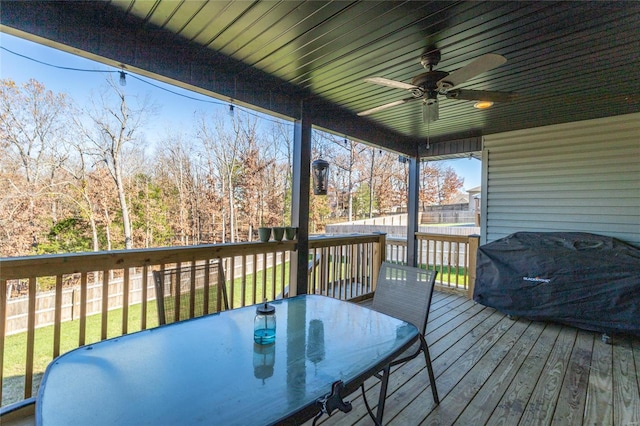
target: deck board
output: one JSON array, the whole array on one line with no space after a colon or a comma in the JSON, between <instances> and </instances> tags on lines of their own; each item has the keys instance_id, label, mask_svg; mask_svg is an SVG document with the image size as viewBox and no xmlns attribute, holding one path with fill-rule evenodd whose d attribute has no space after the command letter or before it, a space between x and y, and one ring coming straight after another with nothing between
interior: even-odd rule
<instances>
[{"instance_id":1,"label":"deck board","mask_svg":"<svg viewBox=\"0 0 640 426\"><path fill-rule=\"evenodd\" d=\"M585 410L584 423L595 425L608 425L613 423L613 400L611 397L613 390L613 372L612 368L613 358L613 345L609 345L603 342L599 339L594 339L587 394L585 402Z\"/></svg>"},{"instance_id":2,"label":"deck board","mask_svg":"<svg viewBox=\"0 0 640 426\"><path fill-rule=\"evenodd\" d=\"M528 353L514 378L497 404L488 420L489 424L501 423L507 425L513 425L517 424L524 413L524 410L527 404L543 368L547 361L549 347L554 345L560 331L561 327L553 325L545 327L540 336L533 346L532 350ZM492 407L487 407L484 409L489 409Z\"/></svg>"},{"instance_id":3,"label":"deck board","mask_svg":"<svg viewBox=\"0 0 640 426\"><path fill-rule=\"evenodd\" d=\"M568 362L577 334L577 329L564 327L551 351L528 402L523 415L520 420L520 425L545 424L549 424L553 416L560 392L561 386L567 367Z\"/></svg>"},{"instance_id":4,"label":"deck board","mask_svg":"<svg viewBox=\"0 0 640 426\"><path fill-rule=\"evenodd\" d=\"M613 347L613 366L614 388L613 396L614 410L614 424L619 425L640 425L640 394L638 390L638 382L634 359L632 342L626 337Z\"/></svg>"},{"instance_id":5,"label":"deck board","mask_svg":"<svg viewBox=\"0 0 640 426\"><path fill-rule=\"evenodd\" d=\"M514 323L509 320L503 325L508 328L503 334L495 336L495 340L486 337L480 341L485 341L485 349L481 348L481 345L477 345L478 356L482 355L480 359L470 358L467 364L452 365L452 368L461 378L446 396L441 400L441 404L428 415L424 424L453 424L470 401L491 375L500 363L501 359L509 353L527 327L525 322Z\"/></svg>"},{"instance_id":6,"label":"deck board","mask_svg":"<svg viewBox=\"0 0 640 426\"><path fill-rule=\"evenodd\" d=\"M493 412L486 407L496 407L500 401L519 370L534 344L544 329L544 325L539 323L530 323L520 339L503 358L500 363L469 401L467 405L461 411L460 415L454 423L462 426L473 424L485 424Z\"/></svg>"},{"instance_id":7,"label":"deck board","mask_svg":"<svg viewBox=\"0 0 640 426\"><path fill-rule=\"evenodd\" d=\"M640 425L640 338L613 335L613 344L603 343L600 334L572 327L523 319L510 319L495 310L475 303L462 296L435 291L426 336L429 346L441 403L434 405L423 358L419 357L395 369L391 374L385 409L384 423L390 425L560 425L596 424L601 425ZM354 404L351 413L337 413L322 418L317 422L326 426L341 425L372 425L359 392L345 397ZM366 397L375 412L379 387L377 380L372 379L366 382Z\"/></svg>"},{"instance_id":8,"label":"deck board","mask_svg":"<svg viewBox=\"0 0 640 426\"><path fill-rule=\"evenodd\" d=\"M577 336L567 367L557 404L557 408L553 415L552 424L565 425L579 425L583 424L583 418L587 389L588 380L593 348L594 334L579 329Z\"/></svg>"}]
</instances>

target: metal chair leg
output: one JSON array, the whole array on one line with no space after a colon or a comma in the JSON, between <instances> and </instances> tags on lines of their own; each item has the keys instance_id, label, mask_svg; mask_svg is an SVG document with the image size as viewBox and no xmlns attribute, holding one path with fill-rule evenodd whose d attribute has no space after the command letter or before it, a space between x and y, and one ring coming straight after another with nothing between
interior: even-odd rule
<instances>
[{"instance_id":1,"label":"metal chair leg","mask_svg":"<svg viewBox=\"0 0 640 426\"><path fill-rule=\"evenodd\" d=\"M422 350L424 354L430 382L431 387L434 401L437 404L439 404L439 399L436 386L435 377L433 370L430 356L428 348L425 337L420 333L420 338L421 342Z\"/></svg>"},{"instance_id":2,"label":"metal chair leg","mask_svg":"<svg viewBox=\"0 0 640 426\"><path fill-rule=\"evenodd\" d=\"M390 365L388 364L383 371L383 375L381 381L381 385L378 405L376 417L377 422L381 425L384 412L385 403L389 377L390 371Z\"/></svg>"}]
</instances>

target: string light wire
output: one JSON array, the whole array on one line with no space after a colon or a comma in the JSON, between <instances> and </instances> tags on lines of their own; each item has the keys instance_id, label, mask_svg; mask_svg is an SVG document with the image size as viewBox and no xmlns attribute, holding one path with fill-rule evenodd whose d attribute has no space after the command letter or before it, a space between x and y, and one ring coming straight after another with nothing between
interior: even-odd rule
<instances>
[{"instance_id":1,"label":"string light wire","mask_svg":"<svg viewBox=\"0 0 640 426\"><path fill-rule=\"evenodd\" d=\"M131 73L127 73L121 70L102 70L86 69L62 66L49 63L21 54L11 50L1 45L0 49L17 56L43 65L58 69L70 71L85 72L120 74L120 77L123 73L127 76L158 89L162 90L166 92L192 100L200 102L223 106L228 105L228 102L198 98L177 92L149 81ZM265 114L260 114L246 108L241 108L234 104L235 108L251 116L275 123L284 124L290 126L294 125L288 120L273 118Z\"/></svg>"},{"instance_id":2,"label":"string light wire","mask_svg":"<svg viewBox=\"0 0 640 426\"><path fill-rule=\"evenodd\" d=\"M226 102L215 100L203 99L177 92L142 78L134 74L128 73L121 70L96 70L62 66L48 63L13 51L3 46L0 46L1 49L9 53L40 64L54 68L64 70L80 72L109 73L124 74L129 77L168 93L192 100L200 102L223 106L229 105L231 111L235 111L236 108L245 113L252 116L275 123L282 124L293 127L293 123L288 120L272 118L267 115L261 115L249 109L241 108L234 104L230 104ZM344 143L347 143L347 139L345 136ZM330 140L330 142L337 143L336 141ZM429 149L428 141L427 143L427 149Z\"/></svg>"}]
</instances>

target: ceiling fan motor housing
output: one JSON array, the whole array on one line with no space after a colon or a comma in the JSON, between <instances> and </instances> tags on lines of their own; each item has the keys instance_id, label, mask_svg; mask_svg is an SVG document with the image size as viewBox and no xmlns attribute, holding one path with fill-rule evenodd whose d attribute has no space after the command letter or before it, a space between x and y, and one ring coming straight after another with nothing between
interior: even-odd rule
<instances>
[{"instance_id":1,"label":"ceiling fan motor housing","mask_svg":"<svg viewBox=\"0 0 640 426\"><path fill-rule=\"evenodd\" d=\"M421 88L427 93L438 90L437 82L449 75L449 73L444 71L438 71L436 70L423 73L413 78L412 84Z\"/></svg>"}]
</instances>

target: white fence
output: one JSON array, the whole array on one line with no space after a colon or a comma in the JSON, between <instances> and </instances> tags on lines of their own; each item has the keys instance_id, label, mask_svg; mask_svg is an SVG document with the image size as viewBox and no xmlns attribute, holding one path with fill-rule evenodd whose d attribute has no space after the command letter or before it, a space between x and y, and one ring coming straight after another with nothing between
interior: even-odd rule
<instances>
[{"instance_id":1,"label":"white fence","mask_svg":"<svg viewBox=\"0 0 640 426\"><path fill-rule=\"evenodd\" d=\"M362 233L366 234L380 232L387 234L386 236L406 239L406 233L407 229L406 224L404 226L357 224L335 224L326 226L326 230L327 234L333 234L337 235L342 234ZM472 226L439 226L419 225L419 232L433 234L450 235L467 236L469 235L480 234L480 227Z\"/></svg>"},{"instance_id":2,"label":"white fence","mask_svg":"<svg viewBox=\"0 0 640 426\"><path fill-rule=\"evenodd\" d=\"M327 234L373 233L380 232L385 233L388 237L406 238L407 224L407 214L401 214L354 221L327 225L326 230ZM448 235L455 235L464 236L476 234L480 234L480 227L468 225L454 226L435 226L425 225L425 223L466 223L470 224L474 223L474 219L473 212L467 211L436 211L432 212L420 212L419 232ZM431 215L427 220L424 215ZM448 215L450 214L454 215L445 217L442 215ZM434 215L438 216L436 219Z\"/></svg>"}]
</instances>

